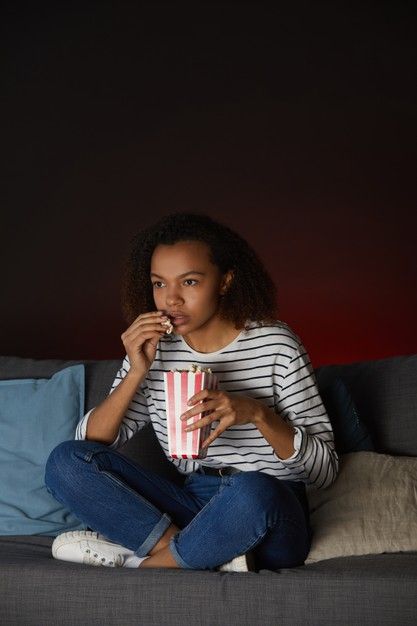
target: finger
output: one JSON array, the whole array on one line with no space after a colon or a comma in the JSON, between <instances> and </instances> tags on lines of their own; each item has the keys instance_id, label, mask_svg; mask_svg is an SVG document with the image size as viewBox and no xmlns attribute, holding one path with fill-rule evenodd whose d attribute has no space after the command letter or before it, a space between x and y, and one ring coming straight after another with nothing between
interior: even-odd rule
<instances>
[{"instance_id":1,"label":"finger","mask_svg":"<svg viewBox=\"0 0 417 626\"><path fill-rule=\"evenodd\" d=\"M134 323L134 328L146 328L147 326L151 326L157 324L159 324L164 321L166 321L169 319L165 316L161 315L156 315L151 318L143 319L138 321Z\"/></svg>"},{"instance_id":2,"label":"finger","mask_svg":"<svg viewBox=\"0 0 417 626\"><path fill-rule=\"evenodd\" d=\"M165 332L166 328L163 324L163 319L156 320L145 322L138 322L127 331L124 335L130 339L136 339L139 335L143 335L147 333L158 332Z\"/></svg>"},{"instance_id":3,"label":"finger","mask_svg":"<svg viewBox=\"0 0 417 626\"><path fill-rule=\"evenodd\" d=\"M136 320L145 319L151 319L156 316L157 317L163 315L165 315L163 311L161 310L157 310L159 311L154 311L140 314L136 319L135 322Z\"/></svg>"},{"instance_id":4,"label":"finger","mask_svg":"<svg viewBox=\"0 0 417 626\"><path fill-rule=\"evenodd\" d=\"M227 429L227 425L226 427L221 427L223 426L219 425L202 444L202 448L206 448Z\"/></svg>"},{"instance_id":5,"label":"finger","mask_svg":"<svg viewBox=\"0 0 417 626\"><path fill-rule=\"evenodd\" d=\"M185 427L184 430L188 432L192 431L212 423L213 422L217 421L221 418L220 417L214 410L210 415L206 416L199 420Z\"/></svg>"},{"instance_id":6,"label":"finger","mask_svg":"<svg viewBox=\"0 0 417 626\"><path fill-rule=\"evenodd\" d=\"M205 399L211 399L216 397L221 393L219 390L211 389L204 389L199 392L193 396L188 399L187 404L190 405L196 404L198 402Z\"/></svg>"},{"instance_id":7,"label":"finger","mask_svg":"<svg viewBox=\"0 0 417 626\"><path fill-rule=\"evenodd\" d=\"M127 330L137 327L139 323L140 324L144 322L154 321L164 316L164 313L160 311L156 311L152 312L140 314L137 318L135 318Z\"/></svg>"},{"instance_id":8,"label":"finger","mask_svg":"<svg viewBox=\"0 0 417 626\"><path fill-rule=\"evenodd\" d=\"M209 400L197 405L183 413L180 417L181 421L186 421L192 417L201 413L208 411L216 410L218 404L216 400Z\"/></svg>"}]
</instances>

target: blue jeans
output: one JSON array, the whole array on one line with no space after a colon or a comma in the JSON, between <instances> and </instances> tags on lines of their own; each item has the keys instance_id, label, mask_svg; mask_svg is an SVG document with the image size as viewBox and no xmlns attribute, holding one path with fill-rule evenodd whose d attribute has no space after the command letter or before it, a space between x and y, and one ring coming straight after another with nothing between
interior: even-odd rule
<instances>
[{"instance_id":1,"label":"blue jeans","mask_svg":"<svg viewBox=\"0 0 417 626\"><path fill-rule=\"evenodd\" d=\"M46 464L45 481L48 491L90 528L102 534L110 540L132 550L139 556L146 556L158 542L172 522L180 529L170 540L169 549L180 568L211 570L241 554L252 551L256 569L275 569L302 565L310 550L311 532L308 517L308 509L304 483L279 480L260 471L240 472L225 476L206 475L197 471L187 476L182 487L139 465L118 452L101 443L83 440L71 440L59 444L51 453Z\"/></svg>"}]
</instances>

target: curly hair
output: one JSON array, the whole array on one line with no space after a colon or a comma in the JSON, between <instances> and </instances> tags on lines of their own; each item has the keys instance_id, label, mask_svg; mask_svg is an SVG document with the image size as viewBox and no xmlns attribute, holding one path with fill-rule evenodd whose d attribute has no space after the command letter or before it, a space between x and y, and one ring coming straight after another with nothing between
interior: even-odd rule
<instances>
[{"instance_id":1,"label":"curly hair","mask_svg":"<svg viewBox=\"0 0 417 626\"><path fill-rule=\"evenodd\" d=\"M129 326L142 313L153 311L155 307L152 284L150 278L152 253L159 244L171 245L181 241L200 241L209 245L211 262L215 264L223 274L230 270L234 271L233 278L226 293L219 300L219 316L235 323L236 328L245 328L245 321L255 321L261 323L273 323L277 318L276 289L275 284L255 252L246 240L226 226L203 214L182 212L167 215L152 226L143 230L132 237L129 248L122 265L121 303L123 315Z\"/></svg>"}]
</instances>

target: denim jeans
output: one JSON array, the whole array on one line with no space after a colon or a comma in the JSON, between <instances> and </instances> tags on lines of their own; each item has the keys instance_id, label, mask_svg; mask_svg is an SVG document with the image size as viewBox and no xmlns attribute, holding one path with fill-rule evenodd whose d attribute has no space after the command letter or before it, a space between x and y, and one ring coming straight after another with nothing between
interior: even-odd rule
<instances>
[{"instance_id":1,"label":"denim jeans","mask_svg":"<svg viewBox=\"0 0 417 626\"><path fill-rule=\"evenodd\" d=\"M304 483L279 480L260 471L240 472L224 476L207 475L197 472L187 475L182 487L152 471L145 469L120 453L97 441L71 440L59 444L51 453L46 464L45 483L52 496L67 507L81 521L110 540L132 550L139 556L146 556L158 542L172 522L180 529L170 540L169 547L174 559L181 568L211 570L250 550L253 555L256 569L275 569L302 565L310 550L311 534Z\"/></svg>"}]
</instances>

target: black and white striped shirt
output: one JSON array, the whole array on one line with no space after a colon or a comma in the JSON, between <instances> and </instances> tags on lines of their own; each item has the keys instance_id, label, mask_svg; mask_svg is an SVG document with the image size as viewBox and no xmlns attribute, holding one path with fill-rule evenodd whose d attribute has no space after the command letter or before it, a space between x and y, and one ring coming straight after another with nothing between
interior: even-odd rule
<instances>
[{"instance_id":1,"label":"black and white striped shirt","mask_svg":"<svg viewBox=\"0 0 417 626\"><path fill-rule=\"evenodd\" d=\"M307 352L299 338L287 324L279 320L269 325L252 322L229 344L217 352L203 353L193 350L179 334L164 335L159 342L154 361L132 400L122 421L117 438L109 447L116 450L150 421L165 454L181 473L188 474L198 469L199 465L214 467L232 466L244 471L261 471L280 479L301 481L321 489L329 486L336 478L339 462L335 447L332 427L318 391L314 371ZM253 423L231 426L210 444L205 458L196 460L174 459L168 456L168 441L165 410L163 370L188 369L193 363L212 369L219 382L219 389L252 397L262 402L295 428L294 445L295 453L287 459L281 459ZM131 365L126 355L111 387L110 394L126 375ZM85 439L87 421L92 408L77 425L75 439ZM219 425L217 421L212 423L212 430Z\"/></svg>"}]
</instances>

